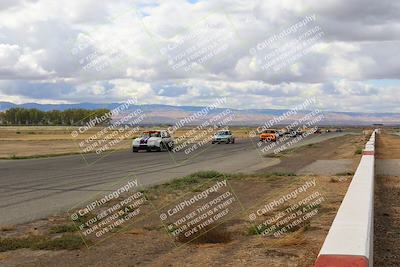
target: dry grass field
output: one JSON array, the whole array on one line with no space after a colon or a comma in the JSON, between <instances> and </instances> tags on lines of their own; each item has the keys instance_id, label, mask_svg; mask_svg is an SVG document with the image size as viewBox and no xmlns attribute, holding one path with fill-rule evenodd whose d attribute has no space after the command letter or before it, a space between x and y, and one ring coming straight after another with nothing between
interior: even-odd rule
<instances>
[{"instance_id":1,"label":"dry grass field","mask_svg":"<svg viewBox=\"0 0 400 267\"><path fill-rule=\"evenodd\" d=\"M392 170L385 170L394 175L379 175L376 177L375 200L375 212L374 231L375 235L374 248L374 266L399 266L400 262L400 201L400 180L398 164L393 166L387 165L385 167ZM378 136L377 149L377 155L378 165L388 161L393 162L400 162L400 136L384 132Z\"/></svg>"},{"instance_id":2,"label":"dry grass field","mask_svg":"<svg viewBox=\"0 0 400 267\"><path fill-rule=\"evenodd\" d=\"M82 149L79 147L79 143L92 137L94 140L98 139L96 135L104 129L99 127L92 128L86 132L75 137L73 137L71 133L78 131L78 127L50 126L0 126L0 159L14 159L25 158L44 157L60 155L83 153ZM110 148L114 150L126 149L130 149L131 139L139 136L141 132L149 130L162 129L166 129L159 127L148 127L144 128L140 128L138 132L130 134L117 144ZM194 128L186 127L178 129L173 136L177 138L184 136L191 139L202 131L193 131ZM232 129L237 138L247 138L250 130L254 129L242 127L233 127ZM214 131L206 135L202 135L202 139L209 137Z\"/></svg>"}]
</instances>

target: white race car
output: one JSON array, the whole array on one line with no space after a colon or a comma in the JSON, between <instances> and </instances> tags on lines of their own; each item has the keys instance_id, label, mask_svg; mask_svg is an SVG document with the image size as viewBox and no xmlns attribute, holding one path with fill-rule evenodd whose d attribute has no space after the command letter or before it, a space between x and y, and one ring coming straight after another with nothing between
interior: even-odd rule
<instances>
[{"instance_id":1,"label":"white race car","mask_svg":"<svg viewBox=\"0 0 400 267\"><path fill-rule=\"evenodd\" d=\"M229 144L230 143L234 144L235 142L235 138L231 131L227 130L220 130L222 131L218 131L212 138L212 144L217 143L225 143Z\"/></svg>"},{"instance_id":2,"label":"white race car","mask_svg":"<svg viewBox=\"0 0 400 267\"><path fill-rule=\"evenodd\" d=\"M165 151L169 150L170 151L173 149L174 145L174 141L170 134L165 130L154 130L152 131L147 131L143 133L140 137L133 140L132 143L132 151L135 152L139 152L139 150L145 150L149 152L152 151Z\"/></svg>"}]
</instances>

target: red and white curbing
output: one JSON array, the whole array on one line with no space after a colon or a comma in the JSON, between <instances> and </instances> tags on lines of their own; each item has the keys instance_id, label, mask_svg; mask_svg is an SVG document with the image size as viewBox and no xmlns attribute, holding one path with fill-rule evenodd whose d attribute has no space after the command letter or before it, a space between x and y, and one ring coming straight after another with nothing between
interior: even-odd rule
<instances>
[{"instance_id":1,"label":"red and white curbing","mask_svg":"<svg viewBox=\"0 0 400 267\"><path fill-rule=\"evenodd\" d=\"M373 265L373 248L374 190L375 136L380 131L376 129L373 132L363 151L363 155L346 194L331 227L322 247L314 267L365 267Z\"/></svg>"}]
</instances>

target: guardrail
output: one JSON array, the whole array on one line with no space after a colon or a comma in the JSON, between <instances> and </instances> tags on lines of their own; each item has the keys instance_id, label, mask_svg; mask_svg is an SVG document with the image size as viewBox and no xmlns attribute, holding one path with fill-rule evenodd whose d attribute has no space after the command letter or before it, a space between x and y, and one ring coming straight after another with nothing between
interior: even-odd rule
<instances>
[{"instance_id":1,"label":"guardrail","mask_svg":"<svg viewBox=\"0 0 400 267\"><path fill-rule=\"evenodd\" d=\"M314 267L365 267L373 265L373 249L374 191L375 137L379 130L375 129L365 146L361 160L346 194L334 220L322 247L320 251Z\"/></svg>"}]
</instances>

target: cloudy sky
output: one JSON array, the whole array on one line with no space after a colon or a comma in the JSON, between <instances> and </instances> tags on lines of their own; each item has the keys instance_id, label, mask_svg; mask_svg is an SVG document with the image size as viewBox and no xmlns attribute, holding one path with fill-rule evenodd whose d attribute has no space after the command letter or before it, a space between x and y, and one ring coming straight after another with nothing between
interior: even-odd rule
<instances>
[{"instance_id":1,"label":"cloudy sky","mask_svg":"<svg viewBox=\"0 0 400 267\"><path fill-rule=\"evenodd\" d=\"M320 107L325 110L379 112L400 112L400 0L271 0L249 1L223 0L214 1L202 0L197 1L175 0L154 1L118 0L97 1L93 0L0 0L0 100L17 103L36 102L40 103L121 102L135 95L142 104L155 103L177 105L203 105L214 102L217 97L227 97L227 106L237 108L289 108L312 96L316 96Z\"/></svg>"}]
</instances>

